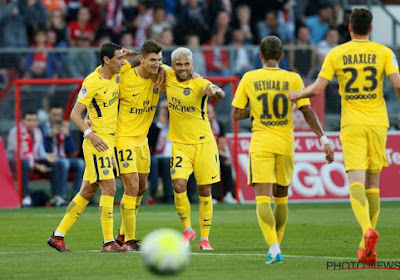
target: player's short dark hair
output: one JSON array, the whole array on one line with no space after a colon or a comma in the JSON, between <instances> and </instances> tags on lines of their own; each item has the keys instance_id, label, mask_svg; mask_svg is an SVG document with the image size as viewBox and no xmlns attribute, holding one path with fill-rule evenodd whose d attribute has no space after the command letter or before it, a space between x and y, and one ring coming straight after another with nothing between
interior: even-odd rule
<instances>
[{"instance_id":1,"label":"player's short dark hair","mask_svg":"<svg viewBox=\"0 0 400 280\"><path fill-rule=\"evenodd\" d=\"M141 55L144 57L151 53L155 53L157 54L162 51L163 47L164 48L162 44L159 43L154 40L150 39L151 40L146 40L143 44L141 48Z\"/></svg>"},{"instance_id":2,"label":"player's short dark hair","mask_svg":"<svg viewBox=\"0 0 400 280\"><path fill-rule=\"evenodd\" d=\"M28 115L37 115L37 110L35 109L30 108L25 110L24 110L22 115L22 119L23 119Z\"/></svg>"},{"instance_id":3,"label":"player's short dark hair","mask_svg":"<svg viewBox=\"0 0 400 280\"><path fill-rule=\"evenodd\" d=\"M352 12L350 16L350 23L353 29L353 32L358 35L364 35L368 34L370 29L373 18L372 14L369 10L365 9L361 9L355 8Z\"/></svg>"},{"instance_id":4,"label":"player's short dark hair","mask_svg":"<svg viewBox=\"0 0 400 280\"><path fill-rule=\"evenodd\" d=\"M104 62L103 58L106 57L110 58L111 60L114 55L116 50L119 50L123 48L121 46L111 42L110 43L106 43L102 45L101 49L99 54L102 65L104 65Z\"/></svg>"},{"instance_id":5,"label":"player's short dark hair","mask_svg":"<svg viewBox=\"0 0 400 280\"><path fill-rule=\"evenodd\" d=\"M271 35L273 36L268 36L263 39L260 45L260 51L263 56L266 60L270 59L279 60L283 51L283 45L281 40L276 36Z\"/></svg>"}]
</instances>

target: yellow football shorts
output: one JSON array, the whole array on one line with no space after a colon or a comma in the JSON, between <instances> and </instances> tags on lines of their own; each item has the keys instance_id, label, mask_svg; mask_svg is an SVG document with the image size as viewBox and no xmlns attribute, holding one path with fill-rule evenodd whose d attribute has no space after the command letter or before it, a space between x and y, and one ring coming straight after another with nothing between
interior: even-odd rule
<instances>
[{"instance_id":1,"label":"yellow football shorts","mask_svg":"<svg viewBox=\"0 0 400 280\"><path fill-rule=\"evenodd\" d=\"M254 152L249 154L248 171L248 185L251 186L255 183L276 183L282 186L289 186L291 182L292 178L293 171L294 165L294 155L289 156L272 153L262 152Z\"/></svg>"},{"instance_id":2,"label":"yellow football shorts","mask_svg":"<svg viewBox=\"0 0 400 280\"><path fill-rule=\"evenodd\" d=\"M114 179L113 166L114 142L114 136L106 134L99 134L95 134L104 140L107 144L109 148L105 152L100 152L94 147L89 139L84 139L82 146L83 151L84 155L85 165L85 171L83 176L83 180L92 183L105 180Z\"/></svg>"},{"instance_id":3,"label":"yellow football shorts","mask_svg":"<svg viewBox=\"0 0 400 280\"><path fill-rule=\"evenodd\" d=\"M341 140L346 171L353 170L366 170L369 172L380 172L382 168L388 166L385 150L387 137L387 128L382 126L348 125L341 128L340 140Z\"/></svg>"},{"instance_id":4,"label":"yellow football shorts","mask_svg":"<svg viewBox=\"0 0 400 280\"><path fill-rule=\"evenodd\" d=\"M150 173L150 153L148 144L148 140L146 137L142 142L138 143L135 138L127 137L116 137L115 142L115 152L116 164L119 168L120 174L135 173Z\"/></svg>"},{"instance_id":5,"label":"yellow football shorts","mask_svg":"<svg viewBox=\"0 0 400 280\"><path fill-rule=\"evenodd\" d=\"M215 140L204 143L192 144L173 143L172 148L172 156L170 162L170 171L172 180L177 179L188 179L192 172L193 172L198 185L209 185L220 181L220 165L217 145Z\"/></svg>"}]
</instances>

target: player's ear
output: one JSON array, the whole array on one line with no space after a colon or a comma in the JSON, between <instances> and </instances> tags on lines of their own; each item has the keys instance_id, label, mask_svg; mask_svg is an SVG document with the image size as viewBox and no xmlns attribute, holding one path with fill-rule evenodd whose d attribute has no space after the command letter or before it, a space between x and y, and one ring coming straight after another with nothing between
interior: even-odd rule
<instances>
[{"instance_id":1,"label":"player's ear","mask_svg":"<svg viewBox=\"0 0 400 280\"><path fill-rule=\"evenodd\" d=\"M353 32L353 28L350 23L348 26L348 30L351 34Z\"/></svg>"},{"instance_id":2,"label":"player's ear","mask_svg":"<svg viewBox=\"0 0 400 280\"><path fill-rule=\"evenodd\" d=\"M373 28L372 24L369 29L369 33L371 33L373 29Z\"/></svg>"},{"instance_id":3,"label":"player's ear","mask_svg":"<svg viewBox=\"0 0 400 280\"><path fill-rule=\"evenodd\" d=\"M260 50L259 55L259 57L262 61L264 58L262 52Z\"/></svg>"},{"instance_id":4,"label":"player's ear","mask_svg":"<svg viewBox=\"0 0 400 280\"><path fill-rule=\"evenodd\" d=\"M284 52L282 52L279 58L279 60L283 59L284 55Z\"/></svg>"}]
</instances>

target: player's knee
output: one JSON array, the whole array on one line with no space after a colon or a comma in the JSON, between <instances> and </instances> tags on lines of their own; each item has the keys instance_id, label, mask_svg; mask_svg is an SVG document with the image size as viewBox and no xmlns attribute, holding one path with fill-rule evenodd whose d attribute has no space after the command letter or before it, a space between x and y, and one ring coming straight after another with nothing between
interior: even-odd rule
<instances>
[{"instance_id":1,"label":"player's knee","mask_svg":"<svg viewBox=\"0 0 400 280\"><path fill-rule=\"evenodd\" d=\"M147 190L148 188L147 184L139 184L139 187L138 196L142 196Z\"/></svg>"},{"instance_id":2,"label":"player's knee","mask_svg":"<svg viewBox=\"0 0 400 280\"><path fill-rule=\"evenodd\" d=\"M288 196L288 186L284 186L276 184L275 184L273 188L273 196L276 197L284 197Z\"/></svg>"},{"instance_id":3,"label":"player's knee","mask_svg":"<svg viewBox=\"0 0 400 280\"><path fill-rule=\"evenodd\" d=\"M211 187L210 185L207 185L203 186L198 186L198 188L199 196L206 197L211 196Z\"/></svg>"},{"instance_id":4,"label":"player's knee","mask_svg":"<svg viewBox=\"0 0 400 280\"><path fill-rule=\"evenodd\" d=\"M182 193L186 191L187 189L187 181L185 180L174 180L173 183L174 192L178 193Z\"/></svg>"},{"instance_id":5,"label":"player's knee","mask_svg":"<svg viewBox=\"0 0 400 280\"><path fill-rule=\"evenodd\" d=\"M113 180L107 180L103 181L100 181L100 187L102 191L102 195L115 196L116 190L115 185L115 181Z\"/></svg>"}]
</instances>

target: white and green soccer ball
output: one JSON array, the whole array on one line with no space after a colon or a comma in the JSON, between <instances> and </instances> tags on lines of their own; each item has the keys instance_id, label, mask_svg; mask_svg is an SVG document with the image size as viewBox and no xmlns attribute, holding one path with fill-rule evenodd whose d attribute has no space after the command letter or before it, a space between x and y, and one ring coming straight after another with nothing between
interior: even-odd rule
<instances>
[{"instance_id":1,"label":"white and green soccer ball","mask_svg":"<svg viewBox=\"0 0 400 280\"><path fill-rule=\"evenodd\" d=\"M145 236L140 248L144 265L153 272L161 274L172 274L183 270L189 262L189 257L190 249L187 243L183 239L182 234L175 230L163 228L156 230Z\"/></svg>"}]
</instances>

